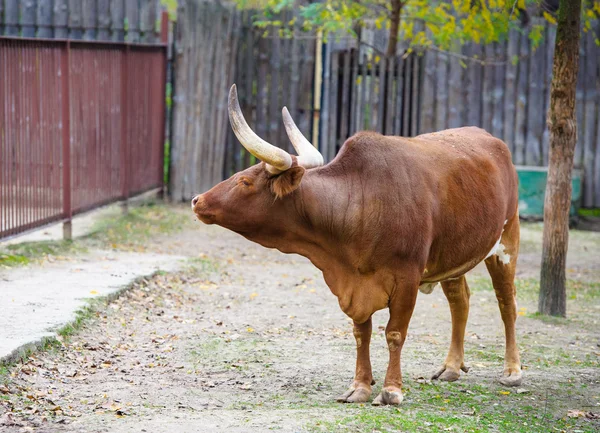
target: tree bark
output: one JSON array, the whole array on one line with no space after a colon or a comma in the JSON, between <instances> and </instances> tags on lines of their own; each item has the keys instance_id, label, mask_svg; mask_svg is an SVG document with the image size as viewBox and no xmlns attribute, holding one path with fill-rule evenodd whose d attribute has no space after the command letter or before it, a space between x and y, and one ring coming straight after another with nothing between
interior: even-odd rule
<instances>
[{"instance_id":1,"label":"tree bark","mask_svg":"<svg viewBox=\"0 0 600 433\"><path fill-rule=\"evenodd\" d=\"M397 48L399 27L400 21L400 13L402 6L401 0L391 0L390 25L389 37L387 49L386 54L387 57L391 57L395 56Z\"/></svg>"},{"instance_id":2,"label":"tree bark","mask_svg":"<svg viewBox=\"0 0 600 433\"><path fill-rule=\"evenodd\" d=\"M576 84L579 62L579 51L581 0L560 0L553 66L550 106L547 119L550 136L549 168L544 207L544 225L539 304L539 313L566 317L566 257L568 245L568 228L572 189L571 178L577 133L575 105L576 99Z\"/></svg>"}]
</instances>

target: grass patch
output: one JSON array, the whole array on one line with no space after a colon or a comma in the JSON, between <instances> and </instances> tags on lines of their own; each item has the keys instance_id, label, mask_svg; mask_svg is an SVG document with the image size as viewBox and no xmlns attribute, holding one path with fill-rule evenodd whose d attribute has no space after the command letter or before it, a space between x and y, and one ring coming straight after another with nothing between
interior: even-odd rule
<instances>
[{"instance_id":1,"label":"grass patch","mask_svg":"<svg viewBox=\"0 0 600 433\"><path fill-rule=\"evenodd\" d=\"M0 249L0 266L13 267L26 265L32 262L52 257L58 257L88 251L85 245L71 241L62 240L60 241L51 241L29 242L8 245Z\"/></svg>"},{"instance_id":2,"label":"grass patch","mask_svg":"<svg viewBox=\"0 0 600 433\"><path fill-rule=\"evenodd\" d=\"M567 299L574 300L594 300L600 298L600 282L587 282L575 280L567 280ZM538 279L532 278L516 278L515 283L517 295L517 299L533 301L538 299L540 286ZM490 278L469 276L468 279L469 286L473 292L484 291L494 291Z\"/></svg>"},{"instance_id":3,"label":"grass patch","mask_svg":"<svg viewBox=\"0 0 600 433\"><path fill-rule=\"evenodd\" d=\"M332 419L316 420L307 425L307 430L314 432L399 432L448 432L473 432L524 433L550 431L570 431L575 428L585 432L594 430L589 420L557 417L556 413L567 413L558 403L541 395L519 394L494 385L489 386L457 384L443 385L411 383L412 387L407 387L403 404L399 407L373 407L367 404L358 406L344 406L334 412Z\"/></svg>"},{"instance_id":4,"label":"grass patch","mask_svg":"<svg viewBox=\"0 0 600 433\"><path fill-rule=\"evenodd\" d=\"M129 249L142 246L151 236L159 234L168 234L180 230L185 224L189 223L190 217L166 205L150 202L143 205L130 208L128 214L105 218L95 225L93 232L87 239L115 249Z\"/></svg>"}]
</instances>

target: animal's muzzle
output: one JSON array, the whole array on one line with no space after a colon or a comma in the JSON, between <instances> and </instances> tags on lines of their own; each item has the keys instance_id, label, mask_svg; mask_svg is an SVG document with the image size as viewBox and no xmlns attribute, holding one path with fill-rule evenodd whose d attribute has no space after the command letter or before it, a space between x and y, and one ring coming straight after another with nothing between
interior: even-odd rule
<instances>
[{"instance_id":1,"label":"animal's muzzle","mask_svg":"<svg viewBox=\"0 0 600 433\"><path fill-rule=\"evenodd\" d=\"M210 211L206 200L202 193L194 197L191 202L192 209L196 215L199 220L207 224L214 223L214 213Z\"/></svg>"}]
</instances>

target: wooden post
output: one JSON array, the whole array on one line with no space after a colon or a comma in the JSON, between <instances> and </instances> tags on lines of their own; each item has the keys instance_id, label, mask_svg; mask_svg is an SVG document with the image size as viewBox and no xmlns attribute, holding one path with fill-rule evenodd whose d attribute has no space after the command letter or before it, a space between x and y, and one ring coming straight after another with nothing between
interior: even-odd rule
<instances>
[{"instance_id":1,"label":"wooden post","mask_svg":"<svg viewBox=\"0 0 600 433\"><path fill-rule=\"evenodd\" d=\"M66 39L69 37L68 24L68 5L67 0L54 0L53 17L52 21L54 29L54 37L60 39Z\"/></svg>"},{"instance_id":2,"label":"wooden post","mask_svg":"<svg viewBox=\"0 0 600 433\"><path fill-rule=\"evenodd\" d=\"M125 20L127 28L126 31L126 42L140 42L139 22L140 24L139 7L138 0L125 0Z\"/></svg>"},{"instance_id":3,"label":"wooden post","mask_svg":"<svg viewBox=\"0 0 600 433\"><path fill-rule=\"evenodd\" d=\"M81 0L69 0L68 14L69 38L72 39L81 39L83 34L82 7Z\"/></svg>"},{"instance_id":4,"label":"wooden post","mask_svg":"<svg viewBox=\"0 0 600 433\"><path fill-rule=\"evenodd\" d=\"M19 30L19 4L18 0L4 0L5 4L4 16L5 24L6 22L5 31L7 36L18 36Z\"/></svg>"},{"instance_id":5,"label":"wooden post","mask_svg":"<svg viewBox=\"0 0 600 433\"><path fill-rule=\"evenodd\" d=\"M39 0L37 6L37 15L36 19L38 31L37 32L37 36L41 38L53 38L52 17L52 3L44 0Z\"/></svg>"},{"instance_id":6,"label":"wooden post","mask_svg":"<svg viewBox=\"0 0 600 433\"><path fill-rule=\"evenodd\" d=\"M110 39L110 26L111 22L110 17L110 0L97 0L97 20L98 30L96 36L97 40L106 41Z\"/></svg>"},{"instance_id":7,"label":"wooden post","mask_svg":"<svg viewBox=\"0 0 600 433\"><path fill-rule=\"evenodd\" d=\"M125 34L124 29L124 0L110 0L110 18L111 22L110 27L111 37L110 35L111 40L116 41L124 41Z\"/></svg>"},{"instance_id":8,"label":"wooden post","mask_svg":"<svg viewBox=\"0 0 600 433\"><path fill-rule=\"evenodd\" d=\"M37 12L37 7L36 0L30 0L26 1L20 1L20 9L22 28L22 36L31 38L36 36L36 29L35 25Z\"/></svg>"},{"instance_id":9,"label":"wooden post","mask_svg":"<svg viewBox=\"0 0 600 433\"><path fill-rule=\"evenodd\" d=\"M83 37L84 40L92 40L96 39L97 15L97 0L82 0L82 15Z\"/></svg>"}]
</instances>

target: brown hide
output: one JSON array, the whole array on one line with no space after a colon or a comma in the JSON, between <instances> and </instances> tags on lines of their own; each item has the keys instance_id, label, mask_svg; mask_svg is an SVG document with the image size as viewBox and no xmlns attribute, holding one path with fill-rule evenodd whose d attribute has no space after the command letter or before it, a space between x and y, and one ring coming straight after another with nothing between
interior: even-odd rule
<instances>
[{"instance_id":1,"label":"brown hide","mask_svg":"<svg viewBox=\"0 0 600 433\"><path fill-rule=\"evenodd\" d=\"M387 307L394 290L407 281L436 282L458 277L483 260L500 237L504 226L517 212L517 176L507 146L483 130L475 127L466 127L406 138L361 132L348 139L335 159L325 166L304 171L294 160L293 168L274 177L260 164L238 173L195 199L193 206L198 218L207 223L215 223L239 233L251 240L286 253L296 253L306 256L323 272L326 282L339 301L342 310L358 323L367 321L374 311Z\"/></svg>"}]
</instances>

